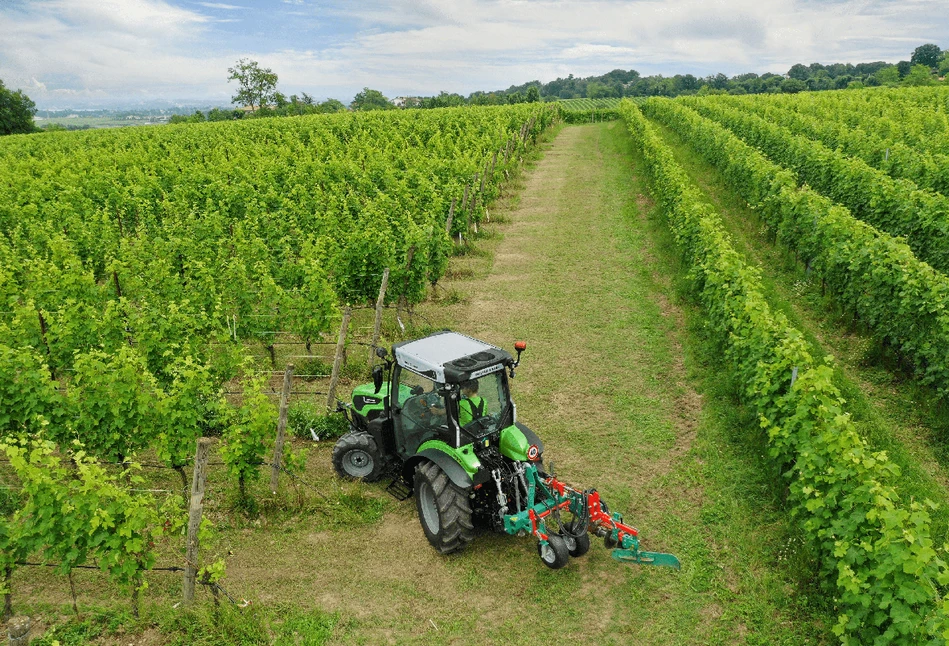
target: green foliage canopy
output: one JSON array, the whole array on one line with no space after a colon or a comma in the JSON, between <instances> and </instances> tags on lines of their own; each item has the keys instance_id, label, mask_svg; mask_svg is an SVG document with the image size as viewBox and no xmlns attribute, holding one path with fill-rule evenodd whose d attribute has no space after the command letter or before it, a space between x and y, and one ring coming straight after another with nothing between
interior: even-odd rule
<instances>
[{"instance_id":1,"label":"green foliage canopy","mask_svg":"<svg viewBox=\"0 0 949 646\"><path fill-rule=\"evenodd\" d=\"M924 65L931 69L937 68L942 56L942 52L938 45L930 43L917 47L912 54L910 62L914 65Z\"/></svg>"},{"instance_id":2,"label":"green foliage canopy","mask_svg":"<svg viewBox=\"0 0 949 646\"><path fill-rule=\"evenodd\" d=\"M931 85L933 82L931 68L923 64L917 64L912 67L910 71L903 80L903 84L910 86L920 86Z\"/></svg>"},{"instance_id":3,"label":"green foliage canopy","mask_svg":"<svg viewBox=\"0 0 949 646\"><path fill-rule=\"evenodd\" d=\"M379 91L365 87L362 91L356 94L349 107L355 111L384 110L395 108L384 95Z\"/></svg>"},{"instance_id":4,"label":"green foliage canopy","mask_svg":"<svg viewBox=\"0 0 949 646\"><path fill-rule=\"evenodd\" d=\"M36 107L34 102L20 90L13 91L5 87L3 81L0 79L0 135L15 134L24 134L33 132L37 130L33 122L33 118L36 112Z\"/></svg>"}]
</instances>

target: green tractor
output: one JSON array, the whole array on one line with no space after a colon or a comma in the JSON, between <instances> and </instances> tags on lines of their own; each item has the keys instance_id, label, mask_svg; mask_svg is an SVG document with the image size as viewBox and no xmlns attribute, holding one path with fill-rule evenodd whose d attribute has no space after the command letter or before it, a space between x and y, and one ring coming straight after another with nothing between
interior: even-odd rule
<instances>
[{"instance_id":1,"label":"green tractor","mask_svg":"<svg viewBox=\"0 0 949 646\"><path fill-rule=\"evenodd\" d=\"M673 555L640 551L637 529L623 523L621 514L610 511L595 489L581 491L568 486L543 469L544 444L531 429L517 421L516 408L509 391L509 379L513 379L526 343L516 342L517 359L502 349L456 332L443 331L420 339L394 344L391 355L382 347L375 352L385 363L372 369L373 383L355 388L351 403L340 407L348 416L350 429L333 448L333 466L340 477L374 482L386 476L394 477L386 490L402 501L414 493L420 522L428 541L443 555L461 550L474 538L476 525L505 533L536 536L538 553L543 563L554 570L567 564L570 556L581 556L589 550L591 532L603 538L617 560L679 568L679 561Z\"/></svg>"}]
</instances>

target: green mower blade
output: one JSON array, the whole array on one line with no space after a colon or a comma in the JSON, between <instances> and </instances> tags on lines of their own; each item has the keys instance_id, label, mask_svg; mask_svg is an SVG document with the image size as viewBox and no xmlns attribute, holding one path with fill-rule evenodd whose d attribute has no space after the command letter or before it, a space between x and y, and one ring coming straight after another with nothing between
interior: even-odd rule
<instances>
[{"instance_id":1,"label":"green mower blade","mask_svg":"<svg viewBox=\"0 0 949 646\"><path fill-rule=\"evenodd\" d=\"M614 549L612 552L612 557L617 560L623 562L637 563L643 565L649 565L669 567L679 570L681 566L678 558L673 555L664 553L656 553L624 549Z\"/></svg>"}]
</instances>

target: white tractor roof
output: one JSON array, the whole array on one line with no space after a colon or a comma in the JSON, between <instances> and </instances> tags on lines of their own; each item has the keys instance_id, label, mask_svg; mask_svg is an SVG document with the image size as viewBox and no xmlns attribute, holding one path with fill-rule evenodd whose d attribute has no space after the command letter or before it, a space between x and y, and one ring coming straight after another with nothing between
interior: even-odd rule
<instances>
[{"instance_id":1,"label":"white tractor roof","mask_svg":"<svg viewBox=\"0 0 949 646\"><path fill-rule=\"evenodd\" d=\"M500 349L494 346L459 333L446 331L403 344L395 347L395 354L397 362L401 365L415 372L434 374L434 380L438 382L445 382L444 368L445 364L470 355L485 351L495 351Z\"/></svg>"}]
</instances>

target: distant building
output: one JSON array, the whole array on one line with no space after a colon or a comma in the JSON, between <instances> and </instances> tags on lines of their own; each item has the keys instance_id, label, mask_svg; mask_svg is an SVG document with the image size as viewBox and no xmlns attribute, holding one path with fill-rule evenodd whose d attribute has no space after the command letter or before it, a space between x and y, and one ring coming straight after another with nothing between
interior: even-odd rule
<instances>
[{"instance_id":1,"label":"distant building","mask_svg":"<svg viewBox=\"0 0 949 646\"><path fill-rule=\"evenodd\" d=\"M390 101L395 107L402 108L418 106L422 97L401 96L390 100Z\"/></svg>"}]
</instances>

